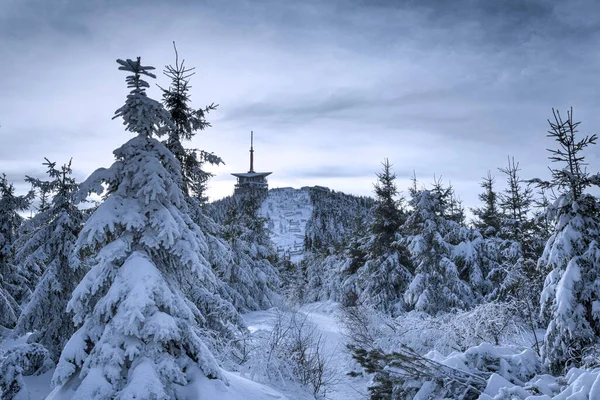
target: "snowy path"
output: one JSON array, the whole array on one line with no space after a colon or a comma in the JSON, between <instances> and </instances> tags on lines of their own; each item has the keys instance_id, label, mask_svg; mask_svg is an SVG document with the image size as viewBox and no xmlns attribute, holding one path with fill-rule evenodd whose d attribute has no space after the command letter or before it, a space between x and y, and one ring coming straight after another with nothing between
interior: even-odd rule
<instances>
[{"instance_id":1,"label":"snowy path","mask_svg":"<svg viewBox=\"0 0 600 400\"><path fill-rule=\"evenodd\" d=\"M336 374L334 384L327 396L328 399L337 400L368 399L367 380L364 378L353 378L347 375L353 362L350 354L346 351L344 333L343 327L340 326L339 317L339 304L331 302L322 302L318 303L313 303L303 306L299 311L307 316L309 320L317 327L319 333L321 333L324 341L324 346L326 353L331 355L330 364L332 369Z\"/></svg>"},{"instance_id":2,"label":"snowy path","mask_svg":"<svg viewBox=\"0 0 600 400\"><path fill-rule=\"evenodd\" d=\"M307 320L316 327L316 333L322 336L323 349L328 359L328 366L333 375L332 382L325 395L326 400L355 400L368 399L367 392L368 379L364 378L351 378L346 373L351 370L352 360L345 347L344 331L339 322L339 304L332 302L318 302L303 306L298 311L302 314L307 316ZM250 330L255 331L260 329L271 330L275 321L277 310L272 310L252 312L243 316ZM291 399L312 399L312 396L303 395L287 392L286 395Z\"/></svg>"}]
</instances>

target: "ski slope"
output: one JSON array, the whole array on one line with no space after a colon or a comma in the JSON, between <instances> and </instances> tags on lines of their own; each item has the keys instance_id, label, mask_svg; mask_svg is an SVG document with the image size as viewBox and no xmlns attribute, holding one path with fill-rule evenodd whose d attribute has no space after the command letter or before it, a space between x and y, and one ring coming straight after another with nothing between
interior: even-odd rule
<instances>
[{"instance_id":1,"label":"ski slope","mask_svg":"<svg viewBox=\"0 0 600 400\"><path fill-rule=\"evenodd\" d=\"M269 225L270 237L276 248L279 255L289 257L291 261L296 263L302 260L304 251L304 240L306 223L311 217L313 209L311 201L308 187L304 187L300 189L286 188L280 188L270 189L266 198L261 206L260 215L269 219Z\"/></svg>"}]
</instances>

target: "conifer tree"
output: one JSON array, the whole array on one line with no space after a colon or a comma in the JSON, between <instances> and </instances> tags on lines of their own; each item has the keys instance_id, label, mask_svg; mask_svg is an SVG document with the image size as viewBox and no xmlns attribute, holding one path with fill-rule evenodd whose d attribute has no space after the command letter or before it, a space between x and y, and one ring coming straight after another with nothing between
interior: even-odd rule
<instances>
[{"instance_id":1,"label":"conifer tree","mask_svg":"<svg viewBox=\"0 0 600 400\"><path fill-rule=\"evenodd\" d=\"M14 186L7 180L6 175L0 175L0 326L12 328L16 322L20 311L19 303L27 297L28 293L28 285L21 273L16 268L14 264L14 249L13 244L16 238L17 229L18 229L23 220L19 213L29 208L31 200L33 196L31 192L24 196L19 196L15 194Z\"/></svg>"},{"instance_id":2,"label":"conifer tree","mask_svg":"<svg viewBox=\"0 0 600 400\"><path fill-rule=\"evenodd\" d=\"M466 282L460 278L458 268L452 260L453 245L446 241L445 237L453 228L456 222L445 219L449 202L450 190L442 187L438 181L432 190L417 190L415 186L411 191L410 205L413 210L403 227L406 236L404 240L411 254L412 261L415 266L415 275L404 295L405 301L409 307L432 314L449 311L454 308L464 308L469 306L472 301L471 291Z\"/></svg>"},{"instance_id":3,"label":"conifer tree","mask_svg":"<svg viewBox=\"0 0 600 400\"><path fill-rule=\"evenodd\" d=\"M507 187L504 192L499 195L499 205L503 211L503 216L502 225L503 229L502 236L507 239L522 243L523 247L523 253L530 256L530 250L528 246L530 223L528 216L533 200L532 188L528 185L522 185L526 182L520 178L519 173L520 170L518 161L517 164L514 159L509 157L507 167L498 169L506 175Z\"/></svg>"},{"instance_id":4,"label":"conifer tree","mask_svg":"<svg viewBox=\"0 0 600 400\"><path fill-rule=\"evenodd\" d=\"M395 239L395 236L405 219L400 208L399 202L396 198L399 193L395 181L396 177L387 158L382 164L383 170L376 174L378 181L374 186L374 190L376 198L376 204L373 209L373 222L369 230L373 236L373 249L375 252L387 249Z\"/></svg>"},{"instance_id":5,"label":"conifer tree","mask_svg":"<svg viewBox=\"0 0 600 400\"><path fill-rule=\"evenodd\" d=\"M498 246L501 258L497 267L491 270L489 277L493 284L494 289L490 299L501 300L513 300L526 301L531 306L537 303L536 299L539 295L539 290L531 290L538 286L539 276L535 270L535 260L540 255L535 253L533 242L533 222L529 215L533 201L533 194L531 186L519 176L520 169L518 164L514 159L509 157L507 167L498 169L506 176L506 188L499 196L499 205L502 210L501 219L501 228L498 236L500 240L491 242Z\"/></svg>"},{"instance_id":6,"label":"conifer tree","mask_svg":"<svg viewBox=\"0 0 600 400\"><path fill-rule=\"evenodd\" d=\"M250 191L232 197L227 210L227 218L224 223L224 237L229 245L230 251L229 261L225 268L219 271L219 275L227 285L235 306L239 311L246 311L264 309L271 307L277 303L280 283L277 271L274 266L278 260L265 227L266 218L259 216L260 196Z\"/></svg>"},{"instance_id":7,"label":"conifer tree","mask_svg":"<svg viewBox=\"0 0 600 400\"><path fill-rule=\"evenodd\" d=\"M43 274L33 293L32 297L19 318L15 331L22 335L28 332L35 332L35 340L46 348L53 359L57 360L67 339L73 334L75 329L71 315L66 313L66 306L76 285L80 282L86 271L77 258L73 256L73 247L84 220L84 214L75 204L75 196L78 186L72 175L71 162L57 169L56 164L46 159L47 172L51 181L45 181L28 177L28 181L36 188L47 194L54 193L54 197L34 216L36 229L18 240L19 247L15 259L22 269L39 268L38 264L42 266Z\"/></svg>"},{"instance_id":8,"label":"conifer tree","mask_svg":"<svg viewBox=\"0 0 600 400\"><path fill-rule=\"evenodd\" d=\"M451 183L448 188L448 205L446 208L445 216L448 220L453 221L462 226L466 226L466 217L464 207L462 201L456 194L454 189Z\"/></svg>"},{"instance_id":9,"label":"conifer tree","mask_svg":"<svg viewBox=\"0 0 600 400\"><path fill-rule=\"evenodd\" d=\"M555 223L554 232L547 242L543 253L538 262L538 269L547 273L541 297L541 315L550 319L544 340L542 355L544 363L551 373L560 374L568 367L577 366L585 355L585 347L596 345L600 332L600 248L598 242L600 235L600 204L597 198L584 191L591 186L600 186L600 174L590 175L585 168L585 158L582 152L585 148L596 143L597 135L591 135L577 140L576 135L580 122L574 122L571 108L565 121L558 111L553 110L553 120L548 120L550 127L547 135L557 142L558 148L550 151L550 160L561 165L551 169L552 177L551 181L533 180L542 188L554 190L558 196L556 200L549 208L549 212Z\"/></svg>"},{"instance_id":10,"label":"conifer tree","mask_svg":"<svg viewBox=\"0 0 600 400\"><path fill-rule=\"evenodd\" d=\"M214 110L218 107L213 103L203 109L194 109L190 107L189 80L195 73L195 68L185 68L185 60L179 61L177 50L174 44L176 58L175 65L167 65L164 73L171 81L168 89L161 89L163 93L163 104L170 114L173 124L170 128L165 143L167 147L175 156L182 166L182 188L184 193L196 199L201 205L207 201L206 192L208 179L213 175L203 169L203 165L207 163L215 165L223 164L223 160L219 157L203 150L187 149L182 144L182 140L191 140L199 130L204 130L212 125L205 118L209 112Z\"/></svg>"},{"instance_id":11,"label":"conifer tree","mask_svg":"<svg viewBox=\"0 0 600 400\"><path fill-rule=\"evenodd\" d=\"M500 230L501 214L499 208L498 199L498 195L494 188L495 180L490 171L488 171L487 176L483 178L480 186L484 189L483 193L479 194L479 199L483 204L481 207L472 209L473 214L478 218L474 221L474 226L482 232L486 237L499 235Z\"/></svg>"},{"instance_id":12,"label":"conifer tree","mask_svg":"<svg viewBox=\"0 0 600 400\"><path fill-rule=\"evenodd\" d=\"M396 177L392 170L388 158L382 164L383 168L381 172L377 174L378 182L374 185L376 198L376 202L372 212L372 222L368 228L369 236L365 240L364 251L367 257L364 263L358 270L357 284L358 296L358 301L363 304L372 306L386 313L396 314L404 309L403 295L412 277L410 271L411 267L410 257L405 245L400 239L399 228L404 223L406 218L400 206L400 201L396 199L398 192L395 181Z\"/></svg>"},{"instance_id":13,"label":"conifer tree","mask_svg":"<svg viewBox=\"0 0 600 400\"><path fill-rule=\"evenodd\" d=\"M213 379L221 377L221 372L200 331L210 316L201 312L196 304L203 303L214 312L229 307L217 294L219 284L202 254L206 247L198 228L189 217L185 197L181 189L181 166L171 151L154 137L165 132L163 125L172 128L169 114L162 105L146 95L148 84L142 77L154 78L152 67L142 66L139 56L136 61L118 59L119 69L131 73L126 80L131 91L124 105L116 111L114 118L122 117L126 129L136 136L114 151L116 161L110 168L97 170L82 185L82 193L105 191L102 183L107 186L105 199L86 222L79 235L75 248L79 255L97 251L94 264L75 290L68 306L78 328L63 350L52 381L62 388L67 385L73 398L184 399L181 391L196 373ZM190 298L192 291L186 285L193 285L200 300Z\"/></svg>"}]
</instances>

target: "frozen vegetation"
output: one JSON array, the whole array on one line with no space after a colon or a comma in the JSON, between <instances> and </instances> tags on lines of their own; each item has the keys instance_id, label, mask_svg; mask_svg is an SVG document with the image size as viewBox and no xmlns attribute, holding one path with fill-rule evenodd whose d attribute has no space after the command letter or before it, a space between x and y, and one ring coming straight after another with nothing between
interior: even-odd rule
<instances>
[{"instance_id":1,"label":"frozen vegetation","mask_svg":"<svg viewBox=\"0 0 600 400\"><path fill-rule=\"evenodd\" d=\"M164 70L168 81L160 102L149 97L154 68L142 64L140 58L116 61L125 74L129 93L113 117L124 125L123 144L114 150L114 164L98 169L83 182L75 181L70 161L62 165L45 158L46 179L24 177L32 191L20 194L3 174L0 178L0 399L211 399L234 400L267 399L414 399L567 400L600 399L600 203L593 190L600 185L600 175L587 172L584 155L596 141L596 135L580 137L571 111L564 117L554 110L548 131L551 163L551 179L522 179L519 165L512 157L500 171L502 190L490 171L482 181L481 205L471 210L471 221L453 188L440 180L425 186L415 178L402 197L392 165L385 159L379 172L374 171L374 198L358 197L319 187L248 190L208 204L206 164L221 165L221 158L206 150L186 148L186 141L211 126L206 117L218 107L191 108L189 81L194 71L178 59Z\"/></svg>"}]
</instances>

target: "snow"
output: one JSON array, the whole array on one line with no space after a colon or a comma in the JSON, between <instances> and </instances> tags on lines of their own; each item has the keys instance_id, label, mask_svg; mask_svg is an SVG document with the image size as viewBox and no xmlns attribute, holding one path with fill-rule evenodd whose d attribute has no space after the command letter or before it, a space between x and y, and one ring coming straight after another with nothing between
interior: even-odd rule
<instances>
[{"instance_id":1,"label":"snow","mask_svg":"<svg viewBox=\"0 0 600 400\"><path fill-rule=\"evenodd\" d=\"M317 333L321 334L324 351L329 357L328 366L335 374L331 388L326 392L326 398L332 400L343 400L362 399L367 397L368 378L350 378L346 373L351 370L354 363L350 355L345 349L345 331L340 322L340 304L331 301L306 304L297 311L307 317L308 321L316 327ZM250 400L273 399L307 400L314 399L313 395L292 385L275 389L266 385L254 382L238 373L221 370L222 379L209 379L195 366L195 371L190 371L191 382L180 395L188 399ZM72 397L80 382L69 382L74 385L66 385L51 391L51 381L54 369L38 376L27 376L23 378L31 395L30 400L60 400ZM252 332L272 329L278 309L250 312L243 316L248 328ZM9 348L26 341L26 336L18 339L8 339L1 343L0 350ZM144 373L139 367L135 373Z\"/></svg>"},{"instance_id":2,"label":"snow","mask_svg":"<svg viewBox=\"0 0 600 400\"><path fill-rule=\"evenodd\" d=\"M316 329L315 333L321 336L323 350L328 359L327 368L334 373L331 384L325 394L325 398L332 400L347 400L368 398L368 378L360 377L349 377L346 373L352 370L355 363L345 348L346 338L346 332L341 323L340 304L332 301L326 301L307 304L296 310L301 314L306 316L309 323L313 324ZM278 309L274 308L269 310L252 312L242 315L248 329L252 332L259 330L271 330L277 317ZM313 395L300 391L292 387L277 387L277 389L287 394L292 399L314 399Z\"/></svg>"},{"instance_id":3,"label":"snow","mask_svg":"<svg viewBox=\"0 0 600 400\"><path fill-rule=\"evenodd\" d=\"M178 393L183 399L232 400L281 400L294 399L288 397L274 389L242 377L234 373L222 371L222 375L228 383L218 379L208 379L200 369L196 368L189 372L191 379L190 385L186 386L184 391ZM30 387L31 400L60 400L64 398L71 398L74 391L64 387L60 390L55 388L48 396L49 388L49 382L51 378L52 370L46 374L36 377L26 377L26 381L28 385L32 382L37 383L36 388ZM32 378L38 378L36 382Z\"/></svg>"},{"instance_id":4,"label":"snow","mask_svg":"<svg viewBox=\"0 0 600 400\"><path fill-rule=\"evenodd\" d=\"M298 310L308 316L308 320L316 325L318 332L323 335L325 353L332 355L329 361L329 367L338 374L335 379L334 384L327 396L330 400L339 400L362 399L368 397L368 380L365 378L354 378L347 375L354 363L350 355L345 348L346 339L344 335L347 333L340 323L340 304L330 301L307 304L302 307Z\"/></svg>"},{"instance_id":5,"label":"snow","mask_svg":"<svg viewBox=\"0 0 600 400\"><path fill-rule=\"evenodd\" d=\"M305 230L307 221L311 218L313 207L310 199L309 188L306 187L301 189L285 188L277 188L269 190L267 198L263 202L259 211L260 215L269 219L269 225L270 237L276 248L279 255L289 254L291 261L297 263L303 259Z\"/></svg>"}]
</instances>

